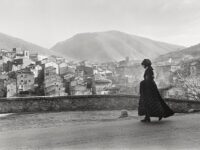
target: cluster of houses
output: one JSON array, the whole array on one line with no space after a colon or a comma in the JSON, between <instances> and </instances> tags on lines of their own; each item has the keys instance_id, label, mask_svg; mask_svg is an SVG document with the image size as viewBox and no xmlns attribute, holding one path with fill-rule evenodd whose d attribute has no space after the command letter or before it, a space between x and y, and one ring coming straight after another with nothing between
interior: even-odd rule
<instances>
[{"instance_id":1,"label":"cluster of houses","mask_svg":"<svg viewBox=\"0 0 200 150\"><path fill-rule=\"evenodd\" d=\"M46 56L38 54L32 54L27 50L23 50L20 48L14 48L10 50L1 49L0 54L0 97L34 96L54 96L77 95L106 94L139 94L139 84L143 77L144 70L141 66L140 61L126 59L118 62L112 62L97 64L85 61L79 62L67 61L63 58L55 56ZM164 97L173 98L187 98L186 92L182 82L180 82L180 73L183 78L194 78L200 75L200 61L191 59L183 62L176 62L171 60L164 62L155 62L153 67L155 75L155 80Z\"/></svg>"},{"instance_id":2,"label":"cluster of houses","mask_svg":"<svg viewBox=\"0 0 200 150\"><path fill-rule=\"evenodd\" d=\"M199 77L200 73L200 60L198 59L194 59L190 58L192 59L177 61L170 61L162 63L157 63L155 67L156 79L159 88L161 89L163 97L167 98L184 99L189 99L194 100L194 97L190 95L200 95L200 84L199 86L200 81ZM196 93L193 92L197 91L196 92ZM200 98L199 96L198 99Z\"/></svg>"},{"instance_id":3,"label":"cluster of houses","mask_svg":"<svg viewBox=\"0 0 200 150\"><path fill-rule=\"evenodd\" d=\"M55 56L46 56L38 54L32 54L27 50L23 50L20 48L14 48L10 50L1 49L0 54L0 97L7 97L30 96L54 96L77 95L104 94L116 94L119 90L113 83L114 79L115 69L118 63L94 64L85 61L79 62L68 62L63 58Z\"/></svg>"}]
</instances>

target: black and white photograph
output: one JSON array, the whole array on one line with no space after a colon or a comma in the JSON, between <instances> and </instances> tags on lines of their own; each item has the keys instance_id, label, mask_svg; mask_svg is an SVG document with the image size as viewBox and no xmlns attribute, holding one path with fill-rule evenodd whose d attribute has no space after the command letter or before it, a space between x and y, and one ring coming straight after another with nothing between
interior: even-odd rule
<instances>
[{"instance_id":1,"label":"black and white photograph","mask_svg":"<svg viewBox=\"0 0 200 150\"><path fill-rule=\"evenodd\" d=\"M200 12L200 0L194 0L0 0L0 150L147 150L200 150Z\"/></svg>"}]
</instances>

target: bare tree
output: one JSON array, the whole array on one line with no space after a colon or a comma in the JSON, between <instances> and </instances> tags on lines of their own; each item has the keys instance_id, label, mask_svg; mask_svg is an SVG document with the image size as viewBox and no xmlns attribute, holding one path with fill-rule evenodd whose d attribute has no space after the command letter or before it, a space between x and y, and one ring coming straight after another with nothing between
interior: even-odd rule
<instances>
[{"instance_id":1,"label":"bare tree","mask_svg":"<svg viewBox=\"0 0 200 150\"><path fill-rule=\"evenodd\" d=\"M179 72L177 72L178 82L178 86L181 86L184 90L186 93L187 98L191 99L192 100L200 101L200 77L195 76L191 76L185 77Z\"/></svg>"}]
</instances>

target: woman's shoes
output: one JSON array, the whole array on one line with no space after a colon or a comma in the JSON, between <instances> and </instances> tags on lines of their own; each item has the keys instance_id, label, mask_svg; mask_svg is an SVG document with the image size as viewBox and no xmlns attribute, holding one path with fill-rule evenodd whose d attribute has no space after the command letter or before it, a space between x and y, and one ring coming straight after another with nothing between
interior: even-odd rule
<instances>
[{"instance_id":1,"label":"woman's shoes","mask_svg":"<svg viewBox=\"0 0 200 150\"><path fill-rule=\"evenodd\" d=\"M143 118L145 119L141 120L141 122L151 122L150 118ZM161 121L163 117L161 116L157 119L160 121Z\"/></svg>"},{"instance_id":2,"label":"woman's shoes","mask_svg":"<svg viewBox=\"0 0 200 150\"><path fill-rule=\"evenodd\" d=\"M143 118L145 119L141 120L141 122L151 122L150 118Z\"/></svg>"},{"instance_id":3,"label":"woman's shoes","mask_svg":"<svg viewBox=\"0 0 200 150\"><path fill-rule=\"evenodd\" d=\"M160 116L158 120L161 121L162 120L162 116Z\"/></svg>"}]
</instances>

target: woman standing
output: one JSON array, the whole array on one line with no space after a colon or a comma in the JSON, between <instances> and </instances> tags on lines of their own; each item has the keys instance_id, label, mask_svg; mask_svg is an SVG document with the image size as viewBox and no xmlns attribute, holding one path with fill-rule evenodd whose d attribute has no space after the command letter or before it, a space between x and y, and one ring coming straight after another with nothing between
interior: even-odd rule
<instances>
[{"instance_id":1,"label":"woman standing","mask_svg":"<svg viewBox=\"0 0 200 150\"><path fill-rule=\"evenodd\" d=\"M164 117L165 118L173 115L174 113L164 101L161 96L159 92L156 84L154 81L154 76L153 69L151 66L151 61L148 59L144 59L142 63L141 63L144 68L145 68L144 79L140 84L140 97L139 104L138 113L140 116L145 115L145 118L142 120L140 121L145 122L151 122L150 117L158 117L159 121Z\"/></svg>"}]
</instances>

